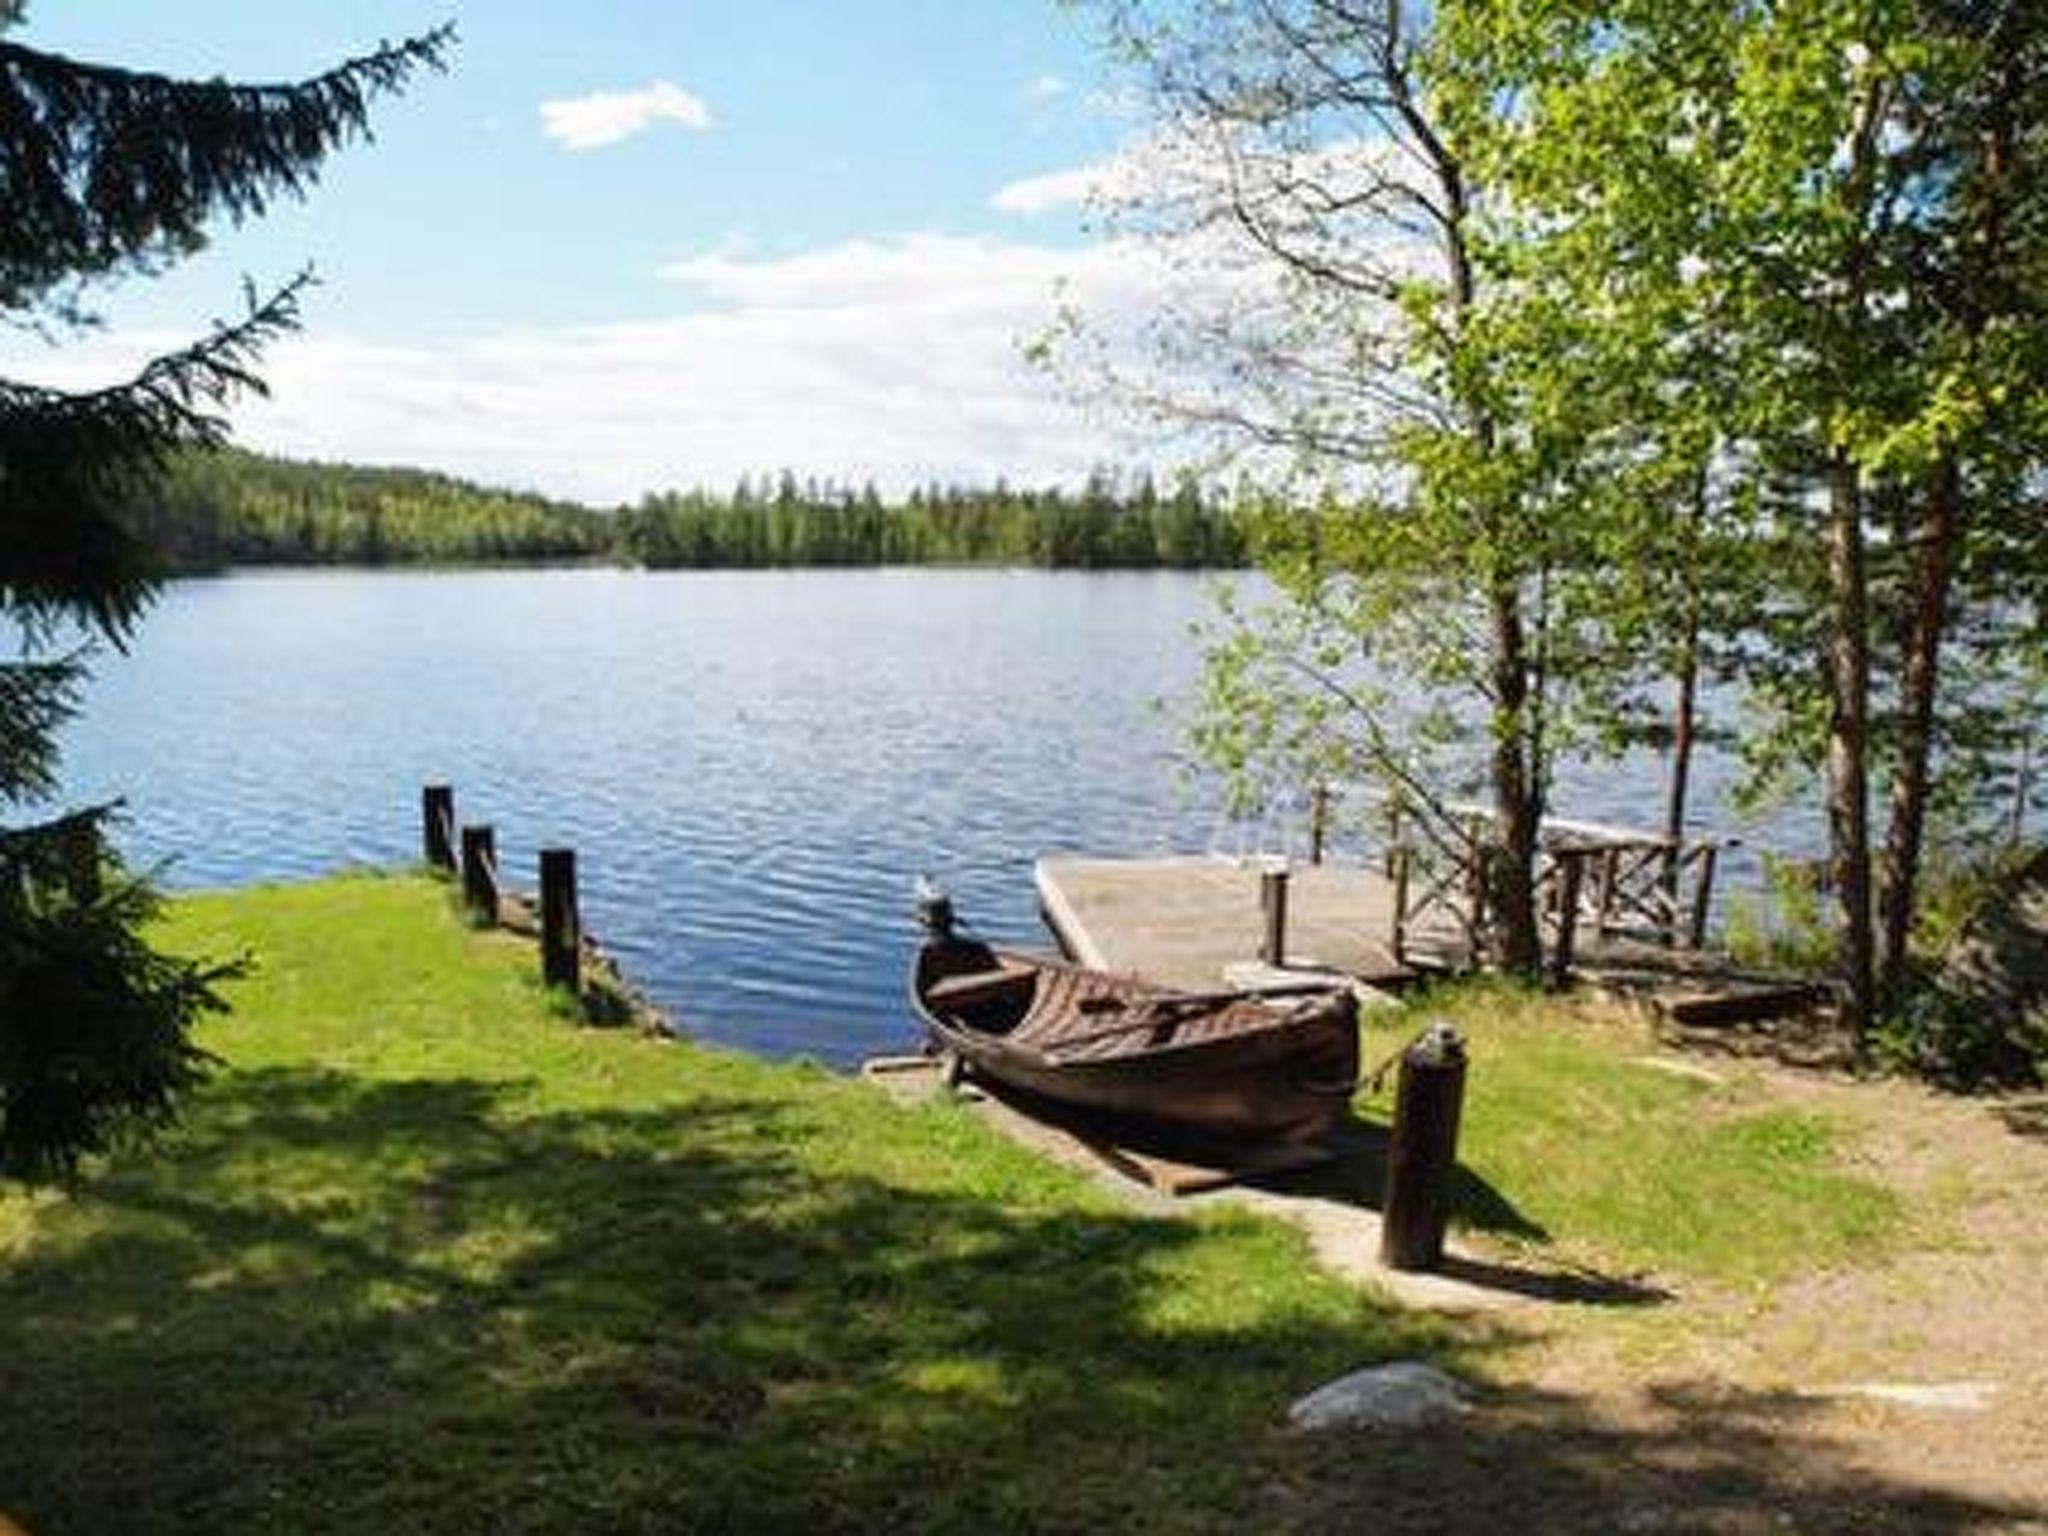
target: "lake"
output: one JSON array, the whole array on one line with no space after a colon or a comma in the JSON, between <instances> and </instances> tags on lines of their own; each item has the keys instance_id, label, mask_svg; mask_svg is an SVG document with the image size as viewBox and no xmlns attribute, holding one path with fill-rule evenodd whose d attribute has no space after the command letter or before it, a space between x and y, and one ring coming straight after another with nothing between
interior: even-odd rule
<instances>
[{"instance_id":1,"label":"lake","mask_svg":"<svg viewBox=\"0 0 2048 1536\"><path fill-rule=\"evenodd\" d=\"M1042 944L1030 878L1034 857L1053 850L1122 853L1202 849L1216 833L1215 801L1187 788L1175 768L1176 722L1157 702L1184 698L1199 665L1188 627L1208 611L1207 580L1196 575L927 570L657 574L606 570L433 573L263 573L173 584L146 618L127 656L101 656L80 717L65 733L66 800L124 796L123 849L178 889L306 877L347 863L393 865L417 859L419 785L452 781L460 819L493 822L507 877L530 888L536 849L555 842L578 848L585 920L638 984L695 1036L777 1055L808 1054L838 1066L915 1042L901 990L914 935L909 888L921 870L952 888L966 917L989 932ZM1649 821L1657 806L1654 774L1626 764L1582 781L1560 811Z\"/></svg>"}]
</instances>

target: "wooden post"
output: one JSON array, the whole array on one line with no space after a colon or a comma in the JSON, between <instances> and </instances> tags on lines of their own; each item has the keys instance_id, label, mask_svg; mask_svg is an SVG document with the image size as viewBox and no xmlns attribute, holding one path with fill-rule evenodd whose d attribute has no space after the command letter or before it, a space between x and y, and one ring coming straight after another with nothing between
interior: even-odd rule
<instances>
[{"instance_id":1,"label":"wooden post","mask_svg":"<svg viewBox=\"0 0 2048 1536\"><path fill-rule=\"evenodd\" d=\"M1403 822L1401 806L1399 800L1389 800L1386 809L1387 820L1384 867L1389 878L1393 877L1397 853L1402 847Z\"/></svg>"},{"instance_id":2,"label":"wooden post","mask_svg":"<svg viewBox=\"0 0 2048 1536\"><path fill-rule=\"evenodd\" d=\"M64 850L67 886L72 899L81 906L88 906L100 899L103 889L101 840L98 827L91 819L80 818L71 822L64 833Z\"/></svg>"},{"instance_id":3,"label":"wooden post","mask_svg":"<svg viewBox=\"0 0 2048 1536\"><path fill-rule=\"evenodd\" d=\"M1396 845L1388 850L1391 861L1394 886L1392 931L1391 942L1392 956L1397 964L1405 964L1407 945L1407 915L1410 875L1414 852L1409 847Z\"/></svg>"},{"instance_id":4,"label":"wooden post","mask_svg":"<svg viewBox=\"0 0 2048 1536\"><path fill-rule=\"evenodd\" d=\"M1474 817L1467 825L1468 864L1467 868L1468 924L1469 939L1474 949L1472 959L1477 964L1484 931L1486 909L1489 845L1483 838L1483 822Z\"/></svg>"},{"instance_id":5,"label":"wooden post","mask_svg":"<svg viewBox=\"0 0 2048 1536\"><path fill-rule=\"evenodd\" d=\"M1607 936L1616 906L1621 875L1621 848L1610 845L1603 853L1596 922L1596 933L1603 939Z\"/></svg>"},{"instance_id":6,"label":"wooden post","mask_svg":"<svg viewBox=\"0 0 2048 1536\"><path fill-rule=\"evenodd\" d=\"M1260 892L1264 923L1264 932L1260 958L1268 965L1277 968L1284 966L1289 870L1283 865L1262 870Z\"/></svg>"},{"instance_id":7,"label":"wooden post","mask_svg":"<svg viewBox=\"0 0 2048 1536\"><path fill-rule=\"evenodd\" d=\"M1705 947L1712 889L1718 850L1715 844L1707 843L1698 850L1699 869L1694 889L1688 936L1690 948L1697 950Z\"/></svg>"},{"instance_id":8,"label":"wooden post","mask_svg":"<svg viewBox=\"0 0 2048 1536\"><path fill-rule=\"evenodd\" d=\"M1441 1267L1466 1073L1464 1040L1449 1025L1438 1023L1403 1053L1400 1062L1395 1111L1389 1141L1382 1215L1381 1259L1392 1269L1429 1270Z\"/></svg>"},{"instance_id":9,"label":"wooden post","mask_svg":"<svg viewBox=\"0 0 2048 1536\"><path fill-rule=\"evenodd\" d=\"M1549 980L1553 987L1562 987L1569 980L1574 962L1576 924L1586 855L1584 850L1560 849L1556 855L1558 876L1556 891L1558 926L1552 955Z\"/></svg>"},{"instance_id":10,"label":"wooden post","mask_svg":"<svg viewBox=\"0 0 2048 1536\"><path fill-rule=\"evenodd\" d=\"M539 853L542 970L545 984L580 990L581 925L578 907L575 851L567 848L547 848Z\"/></svg>"},{"instance_id":11,"label":"wooden post","mask_svg":"<svg viewBox=\"0 0 2048 1536\"><path fill-rule=\"evenodd\" d=\"M1657 887L1658 903L1658 941L1667 948L1676 945L1680 884L1684 860L1682 844L1673 840L1667 843L1660 857Z\"/></svg>"},{"instance_id":12,"label":"wooden post","mask_svg":"<svg viewBox=\"0 0 2048 1536\"><path fill-rule=\"evenodd\" d=\"M426 784L422 790L422 839L424 860L429 866L452 872L457 865L451 835L455 825L453 788L445 783Z\"/></svg>"},{"instance_id":13,"label":"wooden post","mask_svg":"<svg viewBox=\"0 0 2048 1536\"><path fill-rule=\"evenodd\" d=\"M496 926L498 914L494 828L488 824L462 826L460 834L462 884L465 904L472 920L483 926Z\"/></svg>"},{"instance_id":14,"label":"wooden post","mask_svg":"<svg viewBox=\"0 0 2048 1536\"><path fill-rule=\"evenodd\" d=\"M1312 866L1319 866L1323 863L1330 801L1330 792L1326 784L1318 782L1311 788L1309 828L1309 861Z\"/></svg>"}]
</instances>

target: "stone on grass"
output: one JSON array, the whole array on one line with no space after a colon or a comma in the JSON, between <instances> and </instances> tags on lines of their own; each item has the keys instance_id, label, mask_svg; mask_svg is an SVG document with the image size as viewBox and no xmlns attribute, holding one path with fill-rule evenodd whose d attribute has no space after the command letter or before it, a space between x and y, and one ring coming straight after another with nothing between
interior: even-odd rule
<instances>
[{"instance_id":1,"label":"stone on grass","mask_svg":"<svg viewBox=\"0 0 2048 1536\"><path fill-rule=\"evenodd\" d=\"M1841 1395L1854 1396L1916 1408L1957 1412L1980 1412L1989 1408L1998 1390L1997 1383L1979 1381L1944 1383L1861 1383L1841 1389Z\"/></svg>"},{"instance_id":2,"label":"stone on grass","mask_svg":"<svg viewBox=\"0 0 2048 1536\"><path fill-rule=\"evenodd\" d=\"M1328 1383L1295 1402L1287 1414L1292 1427L1303 1432L1356 1429L1402 1430L1424 1427L1462 1414L1468 1408L1466 1388L1452 1376L1421 1362L1405 1361L1359 1370Z\"/></svg>"}]
</instances>

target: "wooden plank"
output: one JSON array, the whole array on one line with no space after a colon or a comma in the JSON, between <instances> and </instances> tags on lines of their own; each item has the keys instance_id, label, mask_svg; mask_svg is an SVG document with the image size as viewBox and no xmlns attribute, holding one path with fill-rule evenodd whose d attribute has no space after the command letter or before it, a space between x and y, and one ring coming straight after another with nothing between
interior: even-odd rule
<instances>
[{"instance_id":1,"label":"wooden plank","mask_svg":"<svg viewBox=\"0 0 2048 1536\"><path fill-rule=\"evenodd\" d=\"M1252 1149L1233 1155L1228 1162L1206 1163L1182 1160L1067 1129L1080 1145L1120 1174L1165 1194L1180 1197L1223 1188L1250 1178L1266 1177L1325 1165L1335 1159L1335 1152L1321 1145L1308 1144Z\"/></svg>"},{"instance_id":2,"label":"wooden plank","mask_svg":"<svg viewBox=\"0 0 2048 1536\"><path fill-rule=\"evenodd\" d=\"M1217 987L1228 966L1258 956L1263 933L1259 864L1203 855L1124 860L1053 856L1039 859L1034 876L1045 920L1069 955L1089 967L1132 973L1187 990L1206 991ZM1412 974L1394 959L1390 946L1394 886L1375 870L1327 865L1295 868L1289 882L1288 947L1293 968L1336 970L1371 981L1399 984Z\"/></svg>"},{"instance_id":3,"label":"wooden plank","mask_svg":"<svg viewBox=\"0 0 2048 1536\"><path fill-rule=\"evenodd\" d=\"M1732 987L1655 998L1655 1007L1675 1024L1689 1027L1741 1025L1790 1016L1806 1011L1826 999L1826 987L1809 983L1792 983L1780 985Z\"/></svg>"}]
</instances>

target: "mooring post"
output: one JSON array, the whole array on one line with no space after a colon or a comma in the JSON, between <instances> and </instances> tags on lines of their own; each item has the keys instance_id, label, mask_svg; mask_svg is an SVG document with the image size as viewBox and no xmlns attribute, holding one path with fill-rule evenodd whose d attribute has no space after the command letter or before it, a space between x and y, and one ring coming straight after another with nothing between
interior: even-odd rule
<instances>
[{"instance_id":1,"label":"mooring post","mask_svg":"<svg viewBox=\"0 0 2048 1536\"><path fill-rule=\"evenodd\" d=\"M1562 987L1569 981L1575 958L1576 925L1585 863L1590 853L1580 849L1560 849L1556 855L1558 878L1555 894L1558 906L1557 927L1548 978L1552 987Z\"/></svg>"},{"instance_id":2,"label":"mooring post","mask_svg":"<svg viewBox=\"0 0 2048 1536\"><path fill-rule=\"evenodd\" d=\"M1261 872L1260 896L1264 922L1264 932L1260 958L1266 965L1278 968L1284 966L1287 918L1289 871L1284 862L1267 865Z\"/></svg>"},{"instance_id":3,"label":"mooring post","mask_svg":"<svg viewBox=\"0 0 2048 1536\"><path fill-rule=\"evenodd\" d=\"M1318 782L1311 787L1309 826L1309 863L1318 866L1323 863L1331 794L1327 784Z\"/></svg>"},{"instance_id":4,"label":"mooring post","mask_svg":"<svg viewBox=\"0 0 2048 1536\"><path fill-rule=\"evenodd\" d=\"M1468 1058L1462 1038L1449 1024L1437 1023L1403 1053L1400 1063L1395 1112L1388 1149L1382 1217L1381 1261L1396 1270L1430 1270L1441 1268Z\"/></svg>"},{"instance_id":5,"label":"mooring post","mask_svg":"<svg viewBox=\"0 0 2048 1536\"><path fill-rule=\"evenodd\" d=\"M542 971L545 984L565 986L573 991L580 990L581 929L576 886L576 855L572 848L547 848L539 853Z\"/></svg>"},{"instance_id":6,"label":"mooring post","mask_svg":"<svg viewBox=\"0 0 2048 1536\"><path fill-rule=\"evenodd\" d=\"M465 905L473 921L485 926L496 926L498 910L494 830L490 824L464 825L460 831L461 871Z\"/></svg>"},{"instance_id":7,"label":"mooring post","mask_svg":"<svg viewBox=\"0 0 2048 1536\"><path fill-rule=\"evenodd\" d=\"M452 872L457 865L451 839L451 832L455 825L453 787L445 783L433 783L422 787L422 843L424 860L431 867Z\"/></svg>"}]
</instances>

